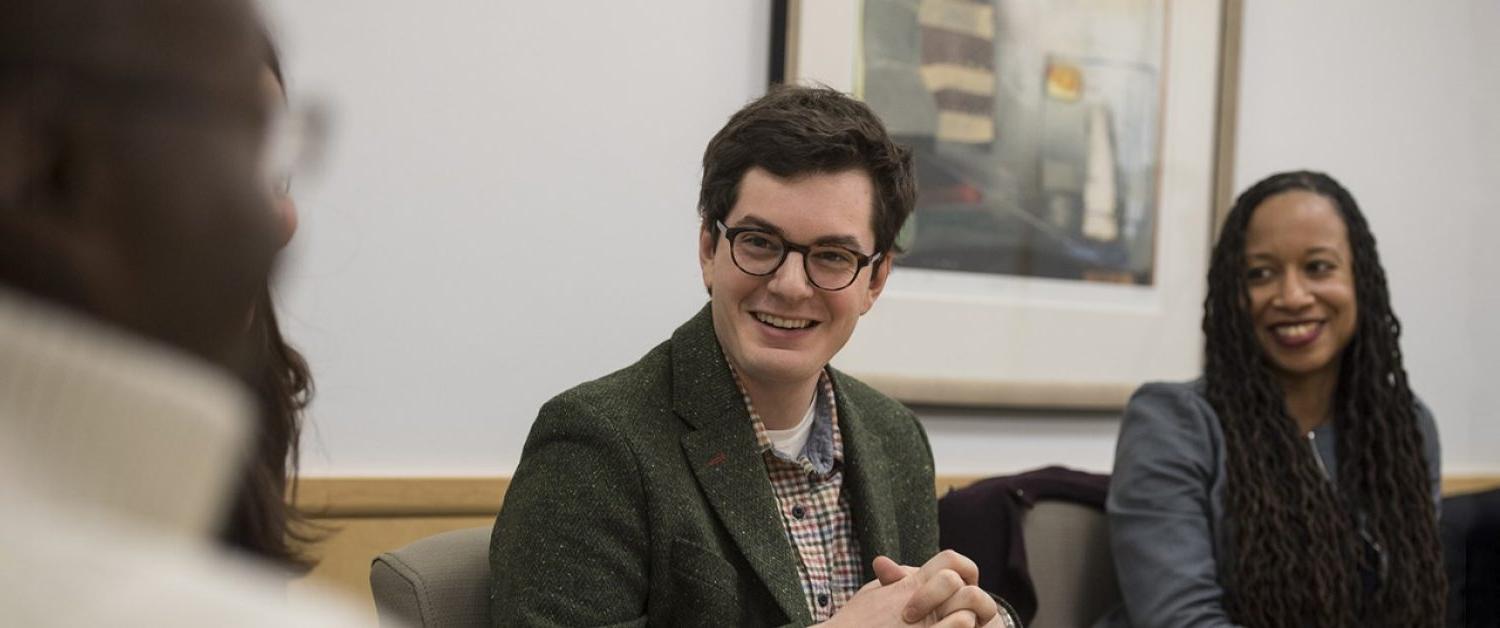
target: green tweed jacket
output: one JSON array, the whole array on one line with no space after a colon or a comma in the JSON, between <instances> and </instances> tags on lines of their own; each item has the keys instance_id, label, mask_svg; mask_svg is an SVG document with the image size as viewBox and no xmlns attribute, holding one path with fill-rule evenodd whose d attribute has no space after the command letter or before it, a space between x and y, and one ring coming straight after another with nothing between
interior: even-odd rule
<instances>
[{"instance_id":1,"label":"green tweed jacket","mask_svg":"<svg viewBox=\"0 0 1500 628\"><path fill-rule=\"evenodd\" d=\"M797 557L784 531L748 413L716 339L707 306L633 366L562 393L543 406L529 436L493 532L490 551L492 574L491 615L494 626L770 626L811 624L796 565ZM845 450L845 480L867 580L874 578L869 565L876 555L888 555L904 564L921 565L938 551L937 518L931 454L925 433L910 410L850 377L833 370L837 414Z\"/></svg>"}]
</instances>

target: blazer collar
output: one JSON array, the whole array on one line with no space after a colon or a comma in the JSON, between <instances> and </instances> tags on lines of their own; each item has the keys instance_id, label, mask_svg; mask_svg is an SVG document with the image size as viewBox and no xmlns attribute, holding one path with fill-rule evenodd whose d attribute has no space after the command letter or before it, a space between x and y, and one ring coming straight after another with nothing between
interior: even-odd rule
<instances>
[{"instance_id":1,"label":"blazer collar","mask_svg":"<svg viewBox=\"0 0 1500 628\"><path fill-rule=\"evenodd\" d=\"M732 422L743 426L754 448L754 437L743 401L716 336L709 304L676 330L671 337L671 350L673 393L673 410L694 429L718 427L720 422Z\"/></svg>"},{"instance_id":2,"label":"blazer collar","mask_svg":"<svg viewBox=\"0 0 1500 628\"><path fill-rule=\"evenodd\" d=\"M870 422L864 419L864 409L856 395L850 394L852 378L830 367L833 380L844 453L844 490L848 492L855 533L860 542L862 570L866 581L874 578L872 563L876 555L884 555L899 560L902 555L896 508L888 487L897 475L909 472L889 463L892 459L886 452L887 443L878 431L870 429ZM922 446L915 442L906 446Z\"/></svg>"},{"instance_id":3,"label":"blazer collar","mask_svg":"<svg viewBox=\"0 0 1500 628\"><path fill-rule=\"evenodd\" d=\"M673 409L692 429L681 438L682 446L704 492L723 525L790 620L811 622L795 563L795 553L786 536L749 416L714 332L711 307L707 305L672 335ZM885 487L900 470L892 468L883 437L861 418L862 408L849 377L830 367L844 451L845 488L848 492L866 580L873 578L871 563L876 555L902 556L895 507Z\"/></svg>"},{"instance_id":4,"label":"blazer collar","mask_svg":"<svg viewBox=\"0 0 1500 628\"><path fill-rule=\"evenodd\" d=\"M703 492L721 523L789 620L802 623L812 623L796 567L795 553L780 522L779 511L743 400L730 372L714 332L710 306L706 306L672 335L673 409L693 429L682 436L681 445Z\"/></svg>"}]
</instances>

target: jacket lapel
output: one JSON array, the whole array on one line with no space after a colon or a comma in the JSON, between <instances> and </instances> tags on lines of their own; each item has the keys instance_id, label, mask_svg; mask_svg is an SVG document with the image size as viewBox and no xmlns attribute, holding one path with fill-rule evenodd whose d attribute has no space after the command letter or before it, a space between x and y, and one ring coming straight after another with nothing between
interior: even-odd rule
<instances>
[{"instance_id":1,"label":"jacket lapel","mask_svg":"<svg viewBox=\"0 0 1500 628\"><path fill-rule=\"evenodd\" d=\"M673 401L675 412L694 429L683 436L680 443L703 491L725 529L790 620L811 622L796 568L794 552L780 522L779 511L741 394L734 382L715 335L708 305L695 317L678 329L672 337Z\"/></svg>"},{"instance_id":2,"label":"jacket lapel","mask_svg":"<svg viewBox=\"0 0 1500 628\"><path fill-rule=\"evenodd\" d=\"M848 497L856 535L860 542L863 574L866 581L875 578L871 565L876 555L885 555L900 563L902 556L900 542L900 530L896 529L897 516L889 492L890 478L900 471L890 468L883 438L876 432L868 429L861 419L859 400L845 394L847 376L830 368L834 375L833 379L837 403L839 424L844 450L844 490L849 492Z\"/></svg>"}]
</instances>

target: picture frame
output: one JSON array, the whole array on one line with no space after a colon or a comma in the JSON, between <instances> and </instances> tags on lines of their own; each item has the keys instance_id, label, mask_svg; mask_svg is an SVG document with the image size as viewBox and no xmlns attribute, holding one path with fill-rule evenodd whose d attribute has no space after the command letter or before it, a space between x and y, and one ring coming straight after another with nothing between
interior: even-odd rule
<instances>
[{"instance_id":1,"label":"picture frame","mask_svg":"<svg viewBox=\"0 0 1500 628\"><path fill-rule=\"evenodd\" d=\"M1202 357L1201 316L1208 256L1213 237L1230 204L1242 0L1187 1L1160 0L1163 21L1158 160L1155 172L1152 264L1141 285L918 268L897 264L882 294L832 364L904 403L923 406L1108 411L1122 409L1132 392L1145 381L1190 379L1199 375ZM861 72L864 0L773 1L769 76L772 83L819 83L862 98L870 86ZM1086 4L1093 0L1073 0L1068 5Z\"/></svg>"}]
</instances>

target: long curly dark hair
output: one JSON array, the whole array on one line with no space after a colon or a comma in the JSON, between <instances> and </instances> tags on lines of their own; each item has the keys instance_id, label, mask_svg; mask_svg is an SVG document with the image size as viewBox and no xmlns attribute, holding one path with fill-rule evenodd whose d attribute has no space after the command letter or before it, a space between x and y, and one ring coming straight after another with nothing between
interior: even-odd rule
<instances>
[{"instance_id":1,"label":"long curly dark hair","mask_svg":"<svg viewBox=\"0 0 1500 628\"><path fill-rule=\"evenodd\" d=\"M1400 324L1391 309L1386 280L1369 227L1351 195L1329 175L1300 170L1269 176L1240 195L1228 216L1212 255L1203 323L1207 397L1223 423L1226 442L1226 505L1230 536L1225 607L1236 622L1249 627L1292 626L1440 626L1444 617L1445 582L1435 515L1415 407L1399 347ZM1347 227L1358 311L1356 332L1343 351L1332 408L1337 435L1337 487L1328 482L1288 411L1283 390L1258 342L1248 306L1245 253L1246 231L1254 212L1268 197L1294 190L1310 191L1330 199ZM1373 573L1380 580L1372 595L1365 584Z\"/></svg>"}]
</instances>

